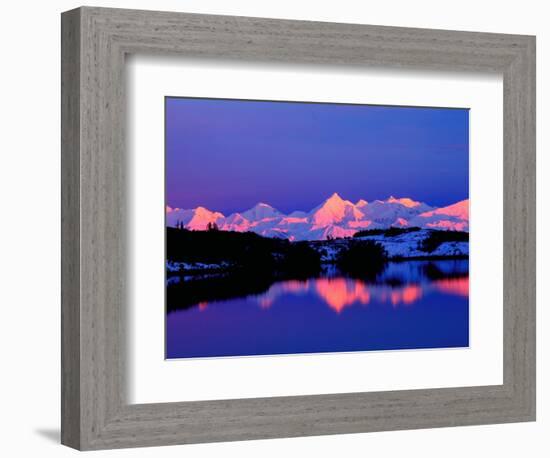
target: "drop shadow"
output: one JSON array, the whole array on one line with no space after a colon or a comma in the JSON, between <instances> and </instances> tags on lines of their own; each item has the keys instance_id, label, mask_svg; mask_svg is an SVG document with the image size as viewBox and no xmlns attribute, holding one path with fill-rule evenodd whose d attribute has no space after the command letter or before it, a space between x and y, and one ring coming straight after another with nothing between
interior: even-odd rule
<instances>
[{"instance_id":1,"label":"drop shadow","mask_svg":"<svg viewBox=\"0 0 550 458\"><path fill-rule=\"evenodd\" d=\"M58 429L49 429L43 428L45 429L36 429L35 432L38 435L52 442L58 443L59 445L60 441L60 430Z\"/></svg>"}]
</instances>

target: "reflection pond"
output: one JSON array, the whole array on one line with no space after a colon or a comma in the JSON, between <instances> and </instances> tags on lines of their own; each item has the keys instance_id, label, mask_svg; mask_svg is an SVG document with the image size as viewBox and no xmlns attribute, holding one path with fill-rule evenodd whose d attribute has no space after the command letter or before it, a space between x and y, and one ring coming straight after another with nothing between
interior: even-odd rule
<instances>
[{"instance_id":1,"label":"reflection pond","mask_svg":"<svg viewBox=\"0 0 550 458\"><path fill-rule=\"evenodd\" d=\"M467 260L389 262L375 278L350 278L331 268L316 278L275 280L267 278L242 277L232 274L168 277L167 285L166 358L209 357L406 349L464 347L469 345L469 276Z\"/></svg>"}]
</instances>

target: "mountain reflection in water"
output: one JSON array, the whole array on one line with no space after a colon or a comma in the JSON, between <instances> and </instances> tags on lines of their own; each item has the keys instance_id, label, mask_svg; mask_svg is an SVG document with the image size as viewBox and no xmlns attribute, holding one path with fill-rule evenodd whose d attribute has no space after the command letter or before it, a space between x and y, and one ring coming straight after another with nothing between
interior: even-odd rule
<instances>
[{"instance_id":1,"label":"mountain reflection in water","mask_svg":"<svg viewBox=\"0 0 550 458\"><path fill-rule=\"evenodd\" d=\"M167 283L167 358L174 358L352 351L416 348L439 348L468 346L468 309L469 281L467 260L446 260L442 261L412 261L389 263L376 279L349 278L336 271L329 271L319 278L273 281L258 279L245 279L232 276L209 277L169 278Z\"/></svg>"}]
</instances>

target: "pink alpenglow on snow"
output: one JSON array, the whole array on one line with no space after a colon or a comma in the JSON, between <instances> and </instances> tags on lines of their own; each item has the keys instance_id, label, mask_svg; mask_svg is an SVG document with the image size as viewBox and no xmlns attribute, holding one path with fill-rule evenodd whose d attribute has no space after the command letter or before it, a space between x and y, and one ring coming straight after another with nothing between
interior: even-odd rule
<instances>
[{"instance_id":1,"label":"pink alpenglow on snow","mask_svg":"<svg viewBox=\"0 0 550 458\"><path fill-rule=\"evenodd\" d=\"M410 224L427 228L465 231L469 231L469 199L464 200L451 205L422 213L412 220Z\"/></svg>"},{"instance_id":2,"label":"pink alpenglow on snow","mask_svg":"<svg viewBox=\"0 0 550 458\"><path fill-rule=\"evenodd\" d=\"M347 200L343 200L337 193L335 193L319 206L312 210L311 220L314 225L319 228L342 222L357 221L364 217L364 215L361 211L357 209L353 203Z\"/></svg>"},{"instance_id":3,"label":"pink alpenglow on snow","mask_svg":"<svg viewBox=\"0 0 550 458\"><path fill-rule=\"evenodd\" d=\"M261 202L246 211L234 213L226 217L222 213L210 210L200 206L194 209L185 209L166 207L166 219L168 227L184 227L191 230L205 230L213 224L221 230L243 232L251 231L267 237L287 238L292 241L309 240L322 240L352 236L358 231L366 229L384 229L392 227L418 227L430 229L469 231L469 203L468 199L444 207L436 208L409 198L396 198L392 196L385 200L377 200L370 202L360 199L356 204L342 198L338 193L334 193L322 203L308 212L298 210L286 215L268 204Z\"/></svg>"},{"instance_id":4,"label":"pink alpenglow on snow","mask_svg":"<svg viewBox=\"0 0 550 458\"><path fill-rule=\"evenodd\" d=\"M194 209L186 210L167 206L167 226L174 227L182 226L191 230L206 230L209 223L218 225L222 221L224 220L224 215L218 212L214 212L200 206Z\"/></svg>"},{"instance_id":5,"label":"pink alpenglow on snow","mask_svg":"<svg viewBox=\"0 0 550 458\"><path fill-rule=\"evenodd\" d=\"M400 198L398 199L392 196L391 196L385 201L388 203L397 203L409 208L413 208L418 206L422 203L413 200L409 198Z\"/></svg>"}]
</instances>

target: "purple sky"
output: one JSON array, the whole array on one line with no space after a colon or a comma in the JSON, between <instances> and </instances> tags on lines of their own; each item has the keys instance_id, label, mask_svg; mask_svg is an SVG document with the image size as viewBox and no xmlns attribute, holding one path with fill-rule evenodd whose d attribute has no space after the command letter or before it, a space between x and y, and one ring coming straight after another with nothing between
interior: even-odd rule
<instances>
[{"instance_id":1,"label":"purple sky","mask_svg":"<svg viewBox=\"0 0 550 458\"><path fill-rule=\"evenodd\" d=\"M469 113L467 109L426 108L284 102L276 102L180 98L166 97L166 203L172 207L193 208L200 205L227 214L248 209L258 202L266 202L286 213L296 210L310 210L335 192L352 201L384 199L390 195L408 197L438 206L447 205L468 197L468 163Z\"/></svg>"}]
</instances>

